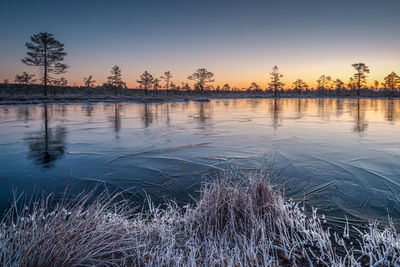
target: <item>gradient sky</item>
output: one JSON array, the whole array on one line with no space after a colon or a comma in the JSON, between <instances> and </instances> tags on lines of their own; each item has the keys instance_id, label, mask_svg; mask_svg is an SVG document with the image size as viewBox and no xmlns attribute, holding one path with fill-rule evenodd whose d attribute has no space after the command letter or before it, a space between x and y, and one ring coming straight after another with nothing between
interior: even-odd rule
<instances>
[{"instance_id":1,"label":"gradient sky","mask_svg":"<svg viewBox=\"0 0 400 267\"><path fill-rule=\"evenodd\" d=\"M20 60L25 56L26 50L24 44L32 34L42 31L54 32L55 38L64 43L68 55L65 60L71 67L65 76L71 84L82 84L83 77L92 74L98 83L104 83L112 66L116 64L122 68L123 78L129 87L135 87L137 78L145 69L157 76L170 69L174 76L173 81L178 85L197 68L204 67L215 73L215 86L228 82L231 86L248 87L253 81L265 88L269 78L269 72L273 65L278 65L284 75L284 83L291 84L296 78L301 78L313 86L320 75L326 74L347 82L353 71L351 63L364 62L370 67L369 83L376 79L381 81L391 70L400 73L400 0L283 0L269 1L241 0L167 1L157 0L137 1L99 0L95 1L83 0L56 1L6 0L1 3L0 30L0 80L8 79L13 82L14 75L23 71L38 73L35 68L23 65Z\"/></svg>"}]
</instances>

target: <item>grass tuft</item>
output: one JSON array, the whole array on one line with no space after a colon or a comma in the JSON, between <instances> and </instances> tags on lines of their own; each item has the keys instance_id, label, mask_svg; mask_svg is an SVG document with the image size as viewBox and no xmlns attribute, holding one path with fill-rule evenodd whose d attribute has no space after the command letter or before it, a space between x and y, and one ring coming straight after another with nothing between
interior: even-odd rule
<instances>
[{"instance_id":1,"label":"grass tuft","mask_svg":"<svg viewBox=\"0 0 400 267\"><path fill-rule=\"evenodd\" d=\"M146 212L135 212L128 203L116 195L111 196L105 192L95 197L95 190L83 193L72 199L65 197L55 205L50 198L42 198L39 202L24 204L17 200L1 222L0 232L1 266L185 266L189 265L252 266L362 266L368 265L383 266L395 266L400 264L400 238L393 226L383 229L378 228L377 224L371 224L366 232L359 231L360 239L351 242L348 237L348 227L343 233L335 233L324 227L315 210L308 217L298 204L290 201L285 201L280 193L272 187L266 174L259 172L250 172L245 174L237 172L226 172L222 177L203 186L200 199L195 205L179 208L173 201L164 209L151 206Z\"/></svg>"}]
</instances>

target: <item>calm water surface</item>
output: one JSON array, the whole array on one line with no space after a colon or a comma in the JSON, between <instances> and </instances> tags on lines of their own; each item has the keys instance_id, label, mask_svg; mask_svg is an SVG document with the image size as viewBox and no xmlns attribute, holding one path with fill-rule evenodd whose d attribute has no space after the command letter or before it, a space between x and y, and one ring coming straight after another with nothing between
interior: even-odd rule
<instances>
[{"instance_id":1,"label":"calm water surface","mask_svg":"<svg viewBox=\"0 0 400 267\"><path fill-rule=\"evenodd\" d=\"M265 157L273 158L274 168L279 171L279 180L284 182L286 197L301 199L320 209L333 220L347 217L357 219L384 219L389 215L399 223L400 209L400 100L300 99L260 100L215 100L208 102L192 102L145 104L131 103L61 104L0 106L0 206L3 210L8 204L14 187L29 194L34 187L60 193L70 181L77 189L92 186L100 181L115 189L126 190L140 199L146 193L155 198L172 198L183 204L196 196L201 182L205 174L213 172L230 164L243 168L259 167Z\"/></svg>"}]
</instances>

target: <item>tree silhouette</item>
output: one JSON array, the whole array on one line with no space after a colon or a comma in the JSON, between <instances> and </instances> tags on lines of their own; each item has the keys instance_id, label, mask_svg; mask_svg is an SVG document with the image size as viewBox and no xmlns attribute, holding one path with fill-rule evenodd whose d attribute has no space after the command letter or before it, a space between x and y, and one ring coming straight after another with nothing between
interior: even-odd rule
<instances>
[{"instance_id":1,"label":"tree silhouette","mask_svg":"<svg viewBox=\"0 0 400 267\"><path fill-rule=\"evenodd\" d=\"M125 86L125 84L122 80L122 76L120 67L116 65L114 65L111 70L111 75L107 77L107 83L114 88L115 94L116 96L118 92L118 88L121 88Z\"/></svg>"},{"instance_id":2,"label":"tree silhouette","mask_svg":"<svg viewBox=\"0 0 400 267\"><path fill-rule=\"evenodd\" d=\"M169 90L170 86L170 79L173 77L170 71L166 71L162 77L161 75L161 80L162 78L165 82L165 89L168 90Z\"/></svg>"},{"instance_id":3,"label":"tree silhouette","mask_svg":"<svg viewBox=\"0 0 400 267\"><path fill-rule=\"evenodd\" d=\"M203 91L207 83L209 83L214 82L214 78L213 80L214 75L213 73L208 71L204 68L199 68L201 69L197 69L196 72L189 76L188 77L189 80L197 81L196 82L195 86L201 90L202 91Z\"/></svg>"},{"instance_id":4,"label":"tree silhouette","mask_svg":"<svg viewBox=\"0 0 400 267\"><path fill-rule=\"evenodd\" d=\"M31 36L31 42L26 42L25 45L28 50L26 58L21 59L23 63L29 66L35 66L40 68L43 73L44 95L47 95L47 87L50 74L60 74L65 73L68 66L62 62L67 54L64 50L64 44L53 38L53 34L46 32L41 32Z\"/></svg>"},{"instance_id":5,"label":"tree silhouette","mask_svg":"<svg viewBox=\"0 0 400 267\"><path fill-rule=\"evenodd\" d=\"M224 84L222 88L223 91L230 91L231 88L230 88L229 84Z\"/></svg>"},{"instance_id":6,"label":"tree silhouette","mask_svg":"<svg viewBox=\"0 0 400 267\"><path fill-rule=\"evenodd\" d=\"M138 84L144 87L145 91L146 96L148 92L148 88L152 86L154 84L155 80L153 76L147 71L145 71L140 77L139 81L138 79L137 82Z\"/></svg>"},{"instance_id":7,"label":"tree silhouette","mask_svg":"<svg viewBox=\"0 0 400 267\"><path fill-rule=\"evenodd\" d=\"M84 78L84 82L85 86L91 88L89 87L93 87L95 82L97 81L93 80L92 75L90 75L86 78Z\"/></svg>"},{"instance_id":8,"label":"tree silhouette","mask_svg":"<svg viewBox=\"0 0 400 267\"><path fill-rule=\"evenodd\" d=\"M153 84L153 89L157 91L158 89L159 87L160 89L160 83L159 85L160 79L156 78L155 77Z\"/></svg>"},{"instance_id":9,"label":"tree silhouette","mask_svg":"<svg viewBox=\"0 0 400 267\"><path fill-rule=\"evenodd\" d=\"M391 72L389 75L384 78L385 83L387 88L392 90L393 91L399 86L400 82L400 78L395 72Z\"/></svg>"},{"instance_id":10,"label":"tree silhouette","mask_svg":"<svg viewBox=\"0 0 400 267\"><path fill-rule=\"evenodd\" d=\"M277 94L277 91L283 88L284 84L279 80L284 76L279 72L279 68L276 66L275 65L272 69L272 72L270 72L271 77L271 81L268 85L272 88L274 89L274 95L276 98Z\"/></svg>"},{"instance_id":11,"label":"tree silhouette","mask_svg":"<svg viewBox=\"0 0 400 267\"><path fill-rule=\"evenodd\" d=\"M27 85L36 81L36 80L32 78L36 75L31 75L26 72L24 72L20 75L16 75L14 80L16 84Z\"/></svg>"},{"instance_id":12,"label":"tree silhouette","mask_svg":"<svg viewBox=\"0 0 400 267\"><path fill-rule=\"evenodd\" d=\"M68 84L68 82L66 78L64 77L62 77L58 79L52 81L53 85L57 86L66 87Z\"/></svg>"},{"instance_id":13,"label":"tree silhouette","mask_svg":"<svg viewBox=\"0 0 400 267\"><path fill-rule=\"evenodd\" d=\"M336 89L342 89L344 86L344 82L342 80L338 79L337 79L333 82L334 84Z\"/></svg>"},{"instance_id":14,"label":"tree silhouette","mask_svg":"<svg viewBox=\"0 0 400 267\"><path fill-rule=\"evenodd\" d=\"M292 84L294 85L294 89L298 90L299 95L301 91L308 88L307 82L306 84L303 80L299 79L298 79Z\"/></svg>"},{"instance_id":15,"label":"tree silhouette","mask_svg":"<svg viewBox=\"0 0 400 267\"><path fill-rule=\"evenodd\" d=\"M379 85L379 81L375 80L374 83L374 88L377 89L378 89Z\"/></svg>"},{"instance_id":16,"label":"tree silhouette","mask_svg":"<svg viewBox=\"0 0 400 267\"><path fill-rule=\"evenodd\" d=\"M173 89L171 90L176 90L177 88L177 87L171 80L170 86L169 84L169 88Z\"/></svg>"},{"instance_id":17,"label":"tree silhouette","mask_svg":"<svg viewBox=\"0 0 400 267\"><path fill-rule=\"evenodd\" d=\"M261 90L260 86L255 82L252 82L248 89L250 91L252 91Z\"/></svg>"},{"instance_id":18,"label":"tree silhouette","mask_svg":"<svg viewBox=\"0 0 400 267\"><path fill-rule=\"evenodd\" d=\"M360 96L360 91L362 84L366 82L366 76L365 74L370 72L369 68L367 67L365 63L355 63L351 66L358 72L354 74L354 78L357 84L357 95Z\"/></svg>"},{"instance_id":19,"label":"tree silhouette","mask_svg":"<svg viewBox=\"0 0 400 267\"><path fill-rule=\"evenodd\" d=\"M357 86L355 81L353 77L350 77L347 86L349 90L355 90Z\"/></svg>"},{"instance_id":20,"label":"tree silhouette","mask_svg":"<svg viewBox=\"0 0 400 267\"><path fill-rule=\"evenodd\" d=\"M322 75L321 75L317 81L318 85L318 89L326 89L331 87L332 79L330 76Z\"/></svg>"}]
</instances>

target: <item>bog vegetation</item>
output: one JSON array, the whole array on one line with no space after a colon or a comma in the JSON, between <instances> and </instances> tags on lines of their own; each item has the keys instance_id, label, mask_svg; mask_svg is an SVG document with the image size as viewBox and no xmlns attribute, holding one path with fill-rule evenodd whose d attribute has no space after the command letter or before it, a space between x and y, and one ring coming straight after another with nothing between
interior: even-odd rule
<instances>
[{"instance_id":1,"label":"bog vegetation","mask_svg":"<svg viewBox=\"0 0 400 267\"><path fill-rule=\"evenodd\" d=\"M131 208L131 204L119 195L111 195L106 192L95 198L94 194L95 190L81 194L69 201L66 197L55 205L48 197L36 202L15 201L14 206L3 219L0 229L1 266L200 266L398 266L400 262L400 237L392 225L387 228L378 228L376 224L370 224L367 230L359 231L357 237L350 236L348 226L341 233L332 231L326 224L325 218L313 210L311 214L306 214L301 205L284 199L280 193L270 184L268 171L243 172L237 171L225 171L220 178L203 186L198 203L181 208L172 202L165 208L161 209L153 206L149 200L149 211L137 212Z\"/></svg>"}]
</instances>

